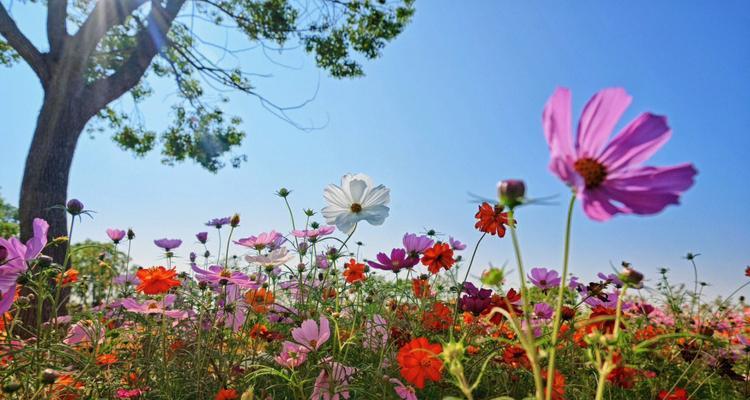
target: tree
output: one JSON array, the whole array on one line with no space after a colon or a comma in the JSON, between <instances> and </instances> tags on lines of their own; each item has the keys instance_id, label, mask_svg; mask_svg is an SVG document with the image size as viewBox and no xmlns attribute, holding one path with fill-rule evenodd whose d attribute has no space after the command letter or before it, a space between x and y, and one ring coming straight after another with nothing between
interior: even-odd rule
<instances>
[{"instance_id":1,"label":"tree","mask_svg":"<svg viewBox=\"0 0 750 400\"><path fill-rule=\"evenodd\" d=\"M0 197L0 237L7 238L18 234L19 229L18 222L18 212L17 208L5 202L1 195Z\"/></svg>"},{"instance_id":2,"label":"tree","mask_svg":"<svg viewBox=\"0 0 750 400\"><path fill-rule=\"evenodd\" d=\"M225 116L215 103L208 101L206 86L219 93L228 88L256 96L263 106L280 117L294 123L287 115L288 108L278 106L255 91L250 81L251 73L223 63L204 54L203 48L216 45L201 37L191 27L194 20L204 21L216 29L227 29L242 33L250 42L269 47L273 44L281 49L293 42L315 57L316 64L336 78L363 76L361 59L377 59L386 43L400 34L414 13L413 0L75 0L28 0L21 3L41 3L47 6L46 24L48 51L42 52L22 33L6 7L0 3L0 64L11 65L23 59L38 77L45 94L25 166L19 205L20 237L30 238L32 218L41 217L49 220L51 237L67 235L66 216L62 209L54 207L66 202L69 172L78 139L84 130L109 130L118 146L140 157L160 146L164 164L170 165L191 159L213 173L228 163L237 168L246 157L233 153L245 136L238 118ZM129 94L128 101L138 104L153 92L144 76L173 78L179 98L172 106L174 119L166 130L157 134L111 104ZM60 245L51 254L60 263L66 249Z\"/></svg>"}]
</instances>

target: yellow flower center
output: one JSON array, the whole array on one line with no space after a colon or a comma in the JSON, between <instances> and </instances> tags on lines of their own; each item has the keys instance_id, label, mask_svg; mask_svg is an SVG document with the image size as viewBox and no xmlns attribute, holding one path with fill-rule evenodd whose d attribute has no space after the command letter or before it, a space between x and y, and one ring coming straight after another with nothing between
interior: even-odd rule
<instances>
[{"instance_id":1,"label":"yellow flower center","mask_svg":"<svg viewBox=\"0 0 750 400\"><path fill-rule=\"evenodd\" d=\"M353 203L350 208L350 210L354 213L360 213L362 210L362 205L358 203Z\"/></svg>"}]
</instances>

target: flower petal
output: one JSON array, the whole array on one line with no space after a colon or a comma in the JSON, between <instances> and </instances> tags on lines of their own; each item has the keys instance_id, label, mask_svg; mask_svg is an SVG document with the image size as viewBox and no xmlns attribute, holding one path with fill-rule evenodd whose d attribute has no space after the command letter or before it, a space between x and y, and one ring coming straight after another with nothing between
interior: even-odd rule
<instances>
[{"instance_id":1,"label":"flower petal","mask_svg":"<svg viewBox=\"0 0 750 400\"><path fill-rule=\"evenodd\" d=\"M377 205L379 206L370 207L362 210L358 215L359 219L365 220L373 225L382 225L389 214L389 207L382 205Z\"/></svg>"},{"instance_id":2,"label":"flower petal","mask_svg":"<svg viewBox=\"0 0 750 400\"><path fill-rule=\"evenodd\" d=\"M602 222L610 219L617 214L624 211L611 203L607 195L599 188L595 190L585 190L581 191L580 196L582 200L584 212L591 219Z\"/></svg>"},{"instance_id":3,"label":"flower petal","mask_svg":"<svg viewBox=\"0 0 750 400\"><path fill-rule=\"evenodd\" d=\"M607 145L599 159L607 168L611 172L621 168L625 168L638 165L649 158L660 149L662 145L668 141L671 136L671 131L664 116L659 116L649 113L644 113L630 123Z\"/></svg>"},{"instance_id":4,"label":"flower petal","mask_svg":"<svg viewBox=\"0 0 750 400\"><path fill-rule=\"evenodd\" d=\"M606 184L610 187L620 190L632 190L634 191L645 190L680 193L685 191L693 185L695 176L698 172L692 164L687 163L668 167L644 167L628 171L624 171L615 175L608 177Z\"/></svg>"},{"instance_id":5,"label":"flower petal","mask_svg":"<svg viewBox=\"0 0 750 400\"><path fill-rule=\"evenodd\" d=\"M596 158L609 137L618 121L631 102L631 98L623 88L608 88L600 91L593 96L585 106L579 121L577 143L577 152L578 158L590 157Z\"/></svg>"},{"instance_id":6,"label":"flower petal","mask_svg":"<svg viewBox=\"0 0 750 400\"><path fill-rule=\"evenodd\" d=\"M365 208L374 206L379 205L387 205L390 201L390 190L381 184L369 191L365 197L363 198L362 205Z\"/></svg>"},{"instance_id":7,"label":"flower petal","mask_svg":"<svg viewBox=\"0 0 750 400\"><path fill-rule=\"evenodd\" d=\"M558 156L569 157L573 157L572 138L571 126L572 128L571 115L572 111L570 90L566 88L557 88L544 107L542 118L545 137L553 157Z\"/></svg>"}]
</instances>

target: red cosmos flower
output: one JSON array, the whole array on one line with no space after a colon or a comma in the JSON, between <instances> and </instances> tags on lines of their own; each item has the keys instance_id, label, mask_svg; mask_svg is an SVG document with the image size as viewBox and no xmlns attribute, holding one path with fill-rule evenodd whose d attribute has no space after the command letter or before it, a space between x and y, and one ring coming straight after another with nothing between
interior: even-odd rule
<instances>
[{"instance_id":1,"label":"red cosmos flower","mask_svg":"<svg viewBox=\"0 0 750 400\"><path fill-rule=\"evenodd\" d=\"M747 266L745 272L745 276L750 277L750 266Z\"/></svg>"},{"instance_id":2,"label":"red cosmos flower","mask_svg":"<svg viewBox=\"0 0 750 400\"><path fill-rule=\"evenodd\" d=\"M412 280L412 286L413 292L415 297L420 299L425 298L429 298L431 291L429 283L427 279L416 278Z\"/></svg>"},{"instance_id":3,"label":"red cosmos flower","mask_svg":"<svg viewBox=\"0 0 750 400\"><path fill-rule=\"evenodd\" d=\"M479 209L475 216L478 220L475 224L475 228L481 231L492 235L496 235L500 237L504 237L506 230L505 225L508 225L508 213L503 212L503 205L497 205L493 206L486 202L479 205Z\"/></svg>"},{"instance_id":4,"label":"red cosmos flower","mask_svg":"<svg viewBox=\"0 0 750 400\"><path fill-rule=\"evenodd\" d=\"M345 264L345 271L342 273L348 283L353 283L366 280L365 271L365 264L357 263L355 259L351 258L348 264Z\"/></svg>"},{"instance_id":5,"label":"red cosmos flower","mask_svg":"<svg viewBox=\"0 0 750 400\"><path fill-rule=\"evenodd\" d=\"M73 268L71 268L62 273L58 274L57 279L57 283L63 285L67 285L78 281L79 271Z\"/></svg>"},{"instance_id":6,"label":"red cosmos flower","mask_svg":"<svg viewBox=\"0 0 750 400\"><path fill-rule=\"evenodd\" d=\"M559 371L555 370L554 374L551 397L552 400L564 400L565 388L565 378ZM547 370L542 370L541 373L542 377L546 380L548 372Z\"/></svg>"},{"instance_id":7,"label":"red cosmos flower","mask_svg":"<svg viewBox=\"0 0 750 400\"><path fill-rule=\"evenodd\" d=\"M180 281L173 278L177 275L176 269L174 268L168 270L162 266L145 269L141 269L135 274L141 282L136 288L137 291L151 295L164 293L168 291L173 287L180 286Z\"/></svg>"},{"instance_id":8,"label":"red cosmos flower","mask_svg":"<svg viewBox=\"0 0 750 400\"><path fill-rule=\"evenodd\" d=\"M657 396L658 400L688 400L688 394L685 389L680 388L676 388L670 392L663 390L659 392Z\"/></svg>"},{"instance_id":9,"label":"red cosmos flower","mask_svg":"<svg viewBox=\"0 0 750 400\"><path fill-rule=\"evenodd\" d=\"M436 302L430 310L425 310L422 319L423 324L426 329L436 331L441 331L449 328L453 321L453 311L451 308L440 302Z\"/></svg>"},{"instance_id":10,"label":"red cosmos flower","mask_svg":"<svg viewBox=\"0 0 750 400\"><path fill-rule=\"evenodd\" d=\"M437 242L430 248L424 251L421 261L423 265L427 266L429 271L433 274L437 274L441 268L448 270L456 262L453 258L453 251L448 243Z\"/></svg>"},{"instance_id":11,"label":"red cosmos flower","mask_svg":"<svg viewBox=\"0 0 750 400\"><path fill-rule=\"evenodd\" d=\"M513 345L506 348L503 353L503 362L504 362L514 368L522 367L527 369L530 368L530 362L526 354L525 350L521 347L517 345Z\"/></svg>"},{"instance_id":12,"label":"red cosmos flower","mask_svg":"<svg viewBox=\"0 0 750 400\"><path fill-rule=\"evenodd\" d=\"M217 393L214 399L215 400L234 400L239 398L239 395L235 389L220 389Z\"/></svg>"},{"instance_id":13,"label":"red cosmos flower","mask_svg":"<svg viewBox=\"0 0 750 400\"><path fill-rule=\"evenodd\" d=\"M520 302L521 298L520 294L515 291L515 289L510 289L506 294L506 296L502 296L495 294L490 298L490 304L481 314L489 319L489 321L497 325L503 321L504 317L501 313L493 309L497 308L504 309L510 313L517 315L521 313L521 307L517 304Z\"/></svg>"},{"instance_id":14,"label":"red cosmos flower","mask_svg":"<svg viewBox=\"0 0 750 400\"><path fill-rule=\"evenodd\" d=\"M441 375L443 364L439 357L442 350L442 345L438 343L432 344L424 337L420 337L411 341L400 349L397 356L397 360L401 369L400 372L403 378L420 389L424 389L425 379L437 382L441 379Z\"/></svg>"},{"instance_id":15,"label":"red cosmos flower","mask_svg":"<svg viewBox=\"0 0 750 400\"><path fill-rule=\"evenodd\" d=\"M96 357L96 364L100 366L108 366L113 364L117 362L118 360L116 354L112 353L104 353Z\"/></svg>"}]
</instances>

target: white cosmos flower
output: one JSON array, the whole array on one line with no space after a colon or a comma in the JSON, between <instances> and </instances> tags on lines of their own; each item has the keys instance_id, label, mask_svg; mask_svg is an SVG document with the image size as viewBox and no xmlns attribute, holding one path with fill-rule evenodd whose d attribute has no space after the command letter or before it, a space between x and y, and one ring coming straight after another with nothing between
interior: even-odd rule
<instances>
[{"instance_id":1,"label":"white cosmos flower","mask_svg":"<svg viewBox=\"0 0 750 400\"><path fill-rule=\"evenodd\" d=\"M288 252L287 248L281 247L276 249L265 255L248 255L244 258L251 263L256 263L265 266L272 266L277 267L286 263L295 257L294 255Z\"/></svg>"},{"instance_id":2,"label":"white cosmos flower","mask_svg":"<svg viewBox=\"0 0 750 400\"><path fill-rule=\"evenodd\" d=\"M352 232L356 223L363 219L373 225L381 225L389 214L389 207L385 206L390 202L390 190L382 185L375 186L369 176L360 173L358 174L347 174L342 177L341 186L330 184L324 191L324 196L328 206L322 209L322 213L328 224L335 224L339 230L347 234Z\"/></svg>"}]
</instances>

